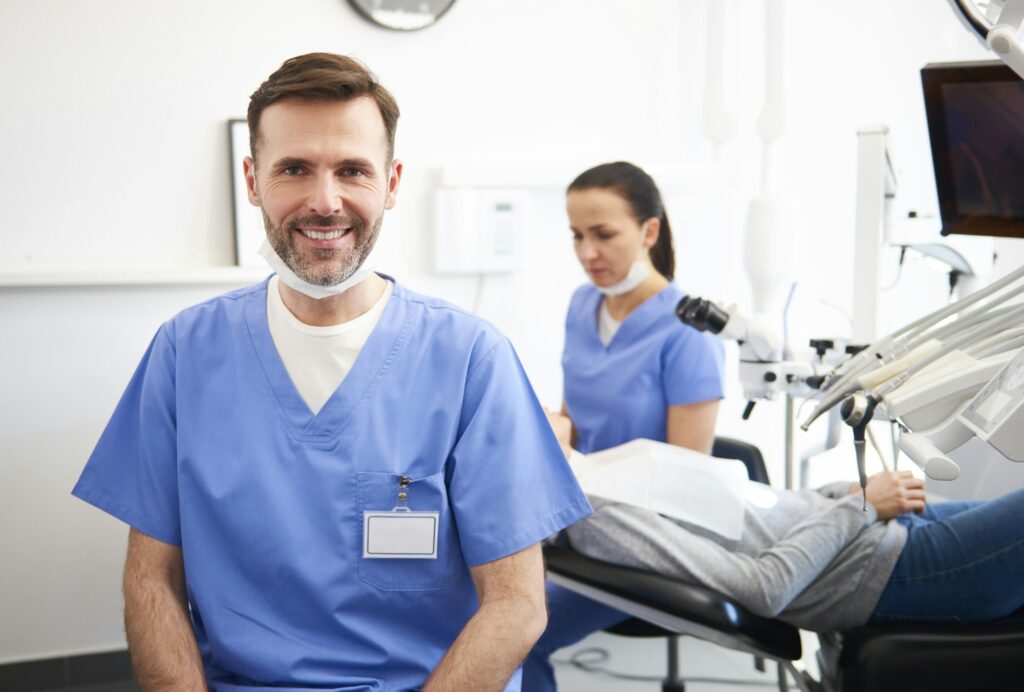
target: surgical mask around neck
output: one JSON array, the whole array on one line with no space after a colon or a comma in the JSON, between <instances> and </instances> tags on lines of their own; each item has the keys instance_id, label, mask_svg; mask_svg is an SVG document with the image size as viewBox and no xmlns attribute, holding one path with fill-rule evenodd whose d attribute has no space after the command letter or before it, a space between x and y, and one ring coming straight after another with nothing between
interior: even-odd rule
<instances>
[{"instance_id":1,"label":"surgical mask around neck","mask_svg":"<svg viewBox=\"0 0 1024 692\"><path fill-rule=\"evenodd\" d=\"M277 274L280 280L293 289L309 297L317 300L338 295L344 292L368 278L374 273L371 259L372 253L352 275L340 283L332 285L319 285L308 282L298 276L294 272L275 251L268 239L265 238L259 252Z\"/></svg>"},{"instance_id":2,"label":"surgical mask around neck","mask_svg":"<svg viewBox=\"0 0 1024 692\"><path fill-rule=\"evenodd\" d=\"M632 265L626 277L622 280L613 285L605 287L595 285L598 291L607 296L617 296L622 295L631 291L638 287L650 274L650 263L645 259L637 259Z\"/></svg>"}]
</instances>

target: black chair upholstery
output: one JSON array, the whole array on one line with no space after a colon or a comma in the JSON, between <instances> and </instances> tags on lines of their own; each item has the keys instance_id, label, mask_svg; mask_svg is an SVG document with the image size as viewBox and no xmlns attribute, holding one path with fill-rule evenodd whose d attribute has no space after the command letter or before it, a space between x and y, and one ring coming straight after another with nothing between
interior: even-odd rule
<instances>
[{"instance_id":1,"label":"black chair upholstery","mask_svg":"<svg viewBox=\"0 0 1024 692\"><path fill-rule=\"evenodd\" d=\"M641 611L657 623L664 634L687 634L711 641L726 647L776 659L795 660L801 658L801 645L798 630L780 621L755 615L739 604L713 590L644 571L591 559L565 547L550 545L543 548L549 573L557 584L572 581L572 587L582 594L587 586L622 601L613 605L633 614ZM602 598L602 602L609 603L609 598Z\"/></svg>"},{"instance_id":2,"label":"black chair upholstery","mask_svg":"<svg viewBox=\"0 0 1024 692\"><path fill-rule=\"evenodd\" d=\"M982 623L960 624L894 624L860 627L838 635L823 636L819 660L825 675L832 679L831 688L841 692L873 692L877 690L899 690L903 692L976 692L981 690L1007 692L1024 690L1024 610L1006 619Z\"/></svg>"},{"instance_id":3,"label":"black chair upholstery","mask_svg":"<svg viewBox=\"0 0 1024 692\"><path fill-rule=\"evenodd\" d=\"M755 445L728 437L716 437L713 444L711 455L717 458L738 460L744 463L747 468L748 478L752 481L769 484L769 479L765 463L761 452Z\"/></svg>"}]
</instances>

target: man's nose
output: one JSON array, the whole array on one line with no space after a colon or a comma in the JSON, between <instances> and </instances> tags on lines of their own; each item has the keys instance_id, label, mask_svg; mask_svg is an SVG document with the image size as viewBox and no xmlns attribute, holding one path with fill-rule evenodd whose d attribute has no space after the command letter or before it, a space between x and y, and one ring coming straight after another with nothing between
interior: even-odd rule
<instances>
[{"instance_id":1,"label":"man's nose","mask_svg":"<svg viewBox=\"0 0 1024 692\"><path fill-rule=\"evenodd\" d=\"M344 200L343 187L338 179L332 174L324 174L315 179L309 198L309 209L311 213L326 216L335 215L341 213L344 207Z\"/></svg>"}]
</instances>

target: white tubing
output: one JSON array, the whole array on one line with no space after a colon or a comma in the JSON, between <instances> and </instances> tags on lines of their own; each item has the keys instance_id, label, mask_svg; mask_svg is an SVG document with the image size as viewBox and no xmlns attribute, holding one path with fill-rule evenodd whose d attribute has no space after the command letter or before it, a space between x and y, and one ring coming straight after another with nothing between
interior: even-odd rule
<instances>
[{"instance_id":1,"label":"white tubing","mask_svg":"<svg viewBox=\"0 0 1024 692\"><path fill-rule=\"evenodd\" d=\"M916 348L905 356L868 373L857 379L858 388L864 390L873 390L893 378L909 370L914 366L942 349L943 343L936 340L930 340Z\"/></svg>"},{"instance_id":2,"label":"white tubing","mask_svg":"<svg viewBox=\"0 0 1024 692\"><path fill-rule=\"evenodd\" d=\"M906 325L874 342L866 349L836 368L832 376L832 380L823 391L822 399L801 426L804 431L823 413L840 402L848 395L856 391L856 385L850 382L861 375L873 365L880 363L876 354L884 355L903 345L924 339L929 328L950 316L956 314L1024 278L1024 265L986 287L952 304L945 306ZM966 316L971 319L982 316L993 307L1020 293L1021 288L1000 297Z\"/></svg>"}]
</instances>

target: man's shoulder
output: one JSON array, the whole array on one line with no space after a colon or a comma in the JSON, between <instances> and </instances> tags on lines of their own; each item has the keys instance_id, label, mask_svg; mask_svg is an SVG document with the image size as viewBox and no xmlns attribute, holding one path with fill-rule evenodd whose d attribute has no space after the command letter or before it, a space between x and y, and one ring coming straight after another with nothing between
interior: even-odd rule
<instances>
[{"instance_id":1,"label":"man's shoulder","mask_svg":"<svg viewBox=\"0 0 1024 692\"><path fill-rule=\"evenodd\" d=\"M493 325L484 319L463 308L444 300L408 289L395 281L393 298L402 301L417 312L424 326L439 336L457 337L461 340L476 341L482 339L489 342L505 341L506 337Z\"/></svg>"},{"instance_id":2,"label":"man's shoulder","mask_svg":"<svg viewBox=\"0 0 1024 692\"><path fill-rule=\"evenodd\" d=\"M167 321L167 326L176 331L186 330L201 326L208 326L213 322L224 320L231 320L233 316L241 316L247 298L252 295L266 292L267 279L257 283L218 295L184 309L179 312Z\"/></svg>"}]
</instances>

